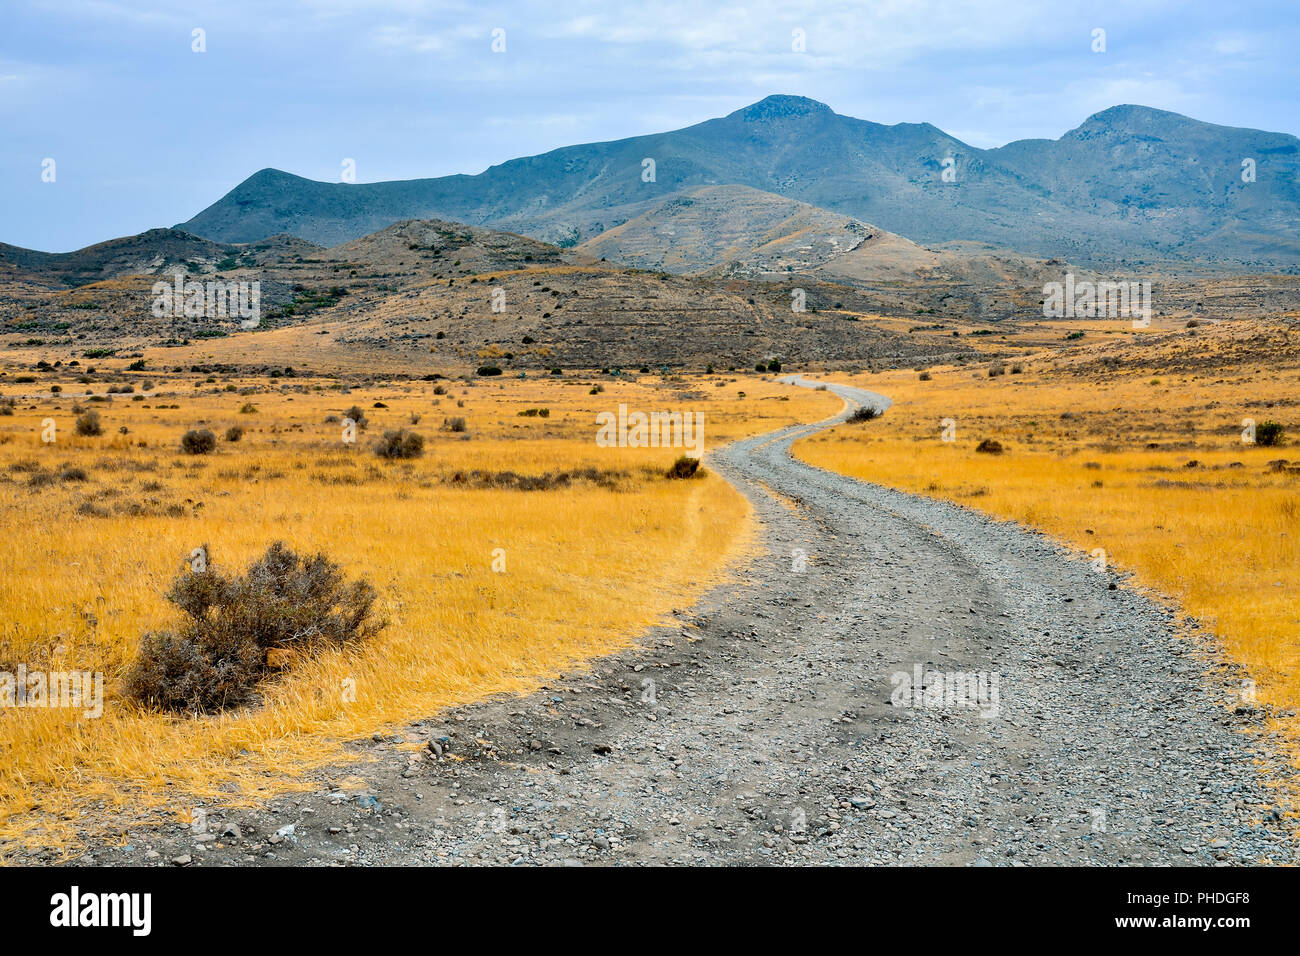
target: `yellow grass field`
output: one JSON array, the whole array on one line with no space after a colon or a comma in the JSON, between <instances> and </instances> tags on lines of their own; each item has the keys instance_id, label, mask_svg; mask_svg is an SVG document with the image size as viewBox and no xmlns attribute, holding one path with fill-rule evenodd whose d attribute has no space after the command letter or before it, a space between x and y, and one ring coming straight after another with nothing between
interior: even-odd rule
<instances>
[{"instance_id":1,"label":"yellow grass field","mask_svg":"<svg viewBox=\"0 0 1300 956\"><path fill-rule=\"evenodd\" d=\"M885 416L869 423L844 425L796 443L795 455L814 465L914 493L938 497L1038 529L1134 575L1134 583L1171 600L1214 632L1256 683L1242 692L1274 712L1272 726L1297 743L1296 711L1300 704L1300 472L1270 462L1300 459L1295 414L1300 388L1300 350L1257 353L1254 360L1239 361L1239 350L1217 362L1215 350L1234 350L1250 340L1226 334L1216 337L1164 336L1150 354L1158 368L1108 367L1087 349L1065 360L1044 354L1006 363L1023 365L1022 373L988 377L988 366L932 369L926 382L913 369L829 378L887 394L895 403ZM1275 448L1243 443L1243 419L1276 420L1290 426L1290 444ZM986 438L1002 443L1003 454L976 453L976 445ZM944 420L950 420L955 441L943 441ZM1180 349L1195 361L1181 365L1174 357Z\"/></svg>"},{"instance_id":2,"label":"yellow grass field","mask_svg":"<svg viewBox=\"0 0 1300 956\"><path fill-rule=\"evenodd\" d=\"M544 377L466 382L400 382L354 385L345 393L335 381L130 373L135 393L104 396L109 361L87 386L66 373L2 391L16 402L0 428L0 669L91 670L105 674L107 702L98 720L67 709L0 708L0 858L34 845L74 848L86 808L102 803L131 816L167 804L183 818L195 796L244 801L296 787L303 773L344 759L346 742L494 692L522 693L580 660L623 648L672 609L688 607L752 546L746 501L716 475L669 481L663 474L681 450L597 448L595 414L625 402L634 409L703 412L707 449L730 439L832 414L839 400L748 376L604 383L604 392L590 395L592 381ZM184 718L143 711L120 695L120 681L146 631L174 628L182 615L161 596L194 549L205 544L217 568L240 572L276 539L301 552L323 551L351 576L374 583L387 628L363 647L301 661L267 686L262 706L210 717ZM483 486L471 472L541 474L588 468L602 477L534 491ZM423 458L395 462L378 459L370 448L384 428L409 427L427 439ZM211 427L220 440L210 455L182 455L178 439L193 427ZM336 416L355 403L371 422L355 444L344 444ZM101 413L102 436L75 435L73 402ZM463 435L442 427L452 415L467 420ZM46 418L55 421L55 442L41 441ZM234 424L246 429L238 443L221 439ZM518 415L527 408L548 408L550 417Z\"/></svg>"}]
</instances>

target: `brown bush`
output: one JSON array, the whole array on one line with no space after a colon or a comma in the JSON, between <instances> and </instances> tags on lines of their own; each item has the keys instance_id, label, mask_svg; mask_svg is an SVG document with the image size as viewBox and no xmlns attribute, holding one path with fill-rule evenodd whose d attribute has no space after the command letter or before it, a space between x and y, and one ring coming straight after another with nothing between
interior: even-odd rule
<instances>
[{"instance_id":1,"label":"brown bush","mask_svg":"<svg viewBox=\"0 0 1300 956\"><path fill-rule=\"evenodd\" d=\"M243 437L244 429L240 426L231 426L226 430L224 438L228 442L237 442Z\"/></svg>"},{"instance_id":2,"label":"brown bush","mask_svg":"<svg viewBox=\"0 0 1300 956\"><path fill-rule=\"evenodd\" d=\"M186 432L181 438L181 450L188 454L196 455L210 453L216 446L216 435L209 429L193 429Z\"/></svg>"},{"instance_id":3,"label":"brown bush","mask_svg":"<svg viewBox=\"0 0 1300 956\"><path fill-rule=\"evenodd\" d=\"M700 464L700 459L687 456L680 456L666 472L668 479L684 479L693 477L697 474Z\"/></svg>"},{"instance_id":4,"label":"brown bush","mask_svg":"<svg viewBox=\"0 0 1300 956\"><path fill-rule=\"evenodd\" d=\"M1000 442L992 439L984 439L976 446L975 451L979 453L994 454L999 454L1003 453L1004 449Z\"/></svg>"},{"instance_id":5,"label":"brown bush","mask_svg":"<svg viewBox=\"0 0 1300 956\"><path fill-rule=\"evenodd\" d=\"M78 417L75 422L75 428L78 435L89 436L96 436L101 435L103 430L100 421L100 417L97 411L92 410L86 412Z\"/></svg>"},{"instance_id":6,"label":"brown bush","mask_svg":"<svg viewBox=\"0 0 1300 956\"><path fill-rule=\"evenodd\" d=\"M881 412L873 406L867 405L862 405L853 411L846 420L851 423L870 421L880 416Z\"/></svg>"},{"instance_id":7,"label":"brown bush","mask_svg":"<svg viewBox=\"0 0 1300 956\"><path fill-rule=\"evenodd\" d=\"M303 558L278 541L242 576L226 577L213 568L209 553L204 571L186 570L175 580L166 595L188 618L177 632L144 635L138 659L126 677L127 694L142 703L175 711L209 712L246 703L254 696L258 683L272 672L267 652L288 651L298 654L355 643L372 635L384 625L371 619L376 592L364 579L345 584L340 568L321 554Z\"/></svg>"},{"instance_id":8,"label":"brown bush","mask_svg":"<svg viewBox=\"0 0 1300 956\"><path fill-rule=\"evenodd\" d=\"M385 430L382 438L375 446L376 453L379 457L391 459L411 459L419 457L423 454L424 441L423 436L405 429Z\"/></svg>"}]
</instances>

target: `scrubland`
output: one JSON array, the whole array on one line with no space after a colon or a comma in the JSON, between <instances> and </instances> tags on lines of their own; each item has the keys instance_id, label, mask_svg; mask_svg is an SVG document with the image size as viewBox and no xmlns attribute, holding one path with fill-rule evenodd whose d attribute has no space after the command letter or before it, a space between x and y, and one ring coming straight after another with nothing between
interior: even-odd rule
<instances>
[{"instance_id":1,"label":"scrubland","mask_svg":"<svg viewBox=\"0 0 1300 956\"><path fill-rule=\"evenodd\" d=\"M107 819L168 805L183 819L196 796L248 801L297 787L303 774L346 757L346 742L487 694L530 690L560 670L628 645L642 630L724 578L727 566L754 547L745 499L708 470L685 481L665 477L681 448L598 448L594 415L625 402L634 410L703 412L706 446L833 413L839 401L751 376L703 376L687 382L648 375L635 382L606 376L384 382L123 371L111 360L86 377L64 366L22 385L0 378L9 412L0 422L0 670L96 671L106 676L105 712L95 719L73 709L4 708L0 715L0 856L34 845L73 847L72 834ZM240 571L277 539L304 553L325 552L347 575L373 583L385 629L363 645L296 660L261 688L256 705L215 715L177 716L149 710L122 695L122 681L145 634L173 627L180 614L162 595L199 546L222 571ZM401 427L424 437L422 457L382 460L372 449L384 431ZM205 427L218 438L210 454L182 453L181 435ZM366 424L348 444L341 420L353 405L365 412ZM101 435L78 435L75 420L91 409L99 413Z\"/></svg>"}]
</instances>

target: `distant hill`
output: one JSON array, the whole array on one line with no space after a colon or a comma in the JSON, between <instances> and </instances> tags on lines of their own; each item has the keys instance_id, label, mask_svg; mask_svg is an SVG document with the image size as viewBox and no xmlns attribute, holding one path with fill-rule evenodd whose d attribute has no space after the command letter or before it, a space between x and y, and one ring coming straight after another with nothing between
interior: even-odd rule
<instances>
[{"instance_id":1,"label":"distant hill","mask_svg":"<svg viewBox=\"0 0 1300 956\"><path fill-rule=\"evenodd\" d=\"M650 210L579 245L581 251L633 266L679 273L701 272L719 268L756 276L811 272L832 260L864 247L874 250L889 246L893 257L903 266L917 268L930 264L932 256L916 244L864 222L771 193L744 186L724 185L685 190Z\"/></svg>"},{"instance_id":2,"label":"distant hill","mask_svg":"<svg viewBox=\"0 0 1300 956\"><path fill-rule=\"evenodd\" d=\"M332 260L364 263L389 269L400 268L422 262L436 269L443 268L465 274L569 262L579 257L552 245L515 234L452 222L409 220L395 224L370 235L334 246L327 251Z\"/></svg>"},{"instance_id":3,"label":"distant hill","mask_svg":"<svg viewBox=\"0 0 1300 956\"><path fill-rule=\"evenodd\" d=\"M810 204L924 244L970 240L1037 256L1055 256L1102 266L1156 259L1287 267L1300 266L1300 140L1291 135L1212 125L1172 113L1139 106L1118 106L1098 113L1057 140L1024 140L986 151L970 146L926 123L882 125L837 114L825 105L802 97L773 96L724 117L672 132L569 147L504 163L476 175L366 184L321 183L271 169L261 170L179 228L221 242L246 242L283 232L328 245L369 234L404 219L447 219L508 230L568 247L593 239L692 189L721 185L746 186ZM1242 181L1244 159L1254 161L1255 181Z\"/></svg>"},{"instance_id":4,"label":"distant hill","mask_svg":"<svg viewBox=\"0 0 1300 956\"><path fill-rule=\"evenodd\" d=\"M73 286L119 276L163 273L173 268L184 269L187 263L213 264L230 256L230 246L171 229L154 229L137 235L110 240L68 253L48 253L0 244L0 275L6 278L29 279Z\"/></svg>"},{"instance_id":5,"label":"distant hill","mask_svg":"<svg viewBox=\"0 0 1300 956\"><path fill-rule=\"evenodd\" d=\"M797 275L856 285L923 281L960 282L982 286L1031 285L1058 277L1063 266L978 244L953 243L941 248L927 248L867 223L794 200L742 186L717 186L686 190L649 211L578 246L579 251L636 267L681 273L780 281Z\"/></svg>"}]
</instances>

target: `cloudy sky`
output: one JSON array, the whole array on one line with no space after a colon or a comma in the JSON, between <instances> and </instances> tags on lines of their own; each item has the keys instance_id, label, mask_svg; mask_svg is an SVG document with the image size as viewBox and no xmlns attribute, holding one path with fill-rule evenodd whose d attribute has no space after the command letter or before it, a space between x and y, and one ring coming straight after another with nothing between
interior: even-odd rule
<instances>
[{"instance_id":1,"label":"cloudy sky","mask_svg":"<svg viewBox=\"0 0 1300 956\"><path fill-rule=\"evenodd\" d=\"M261 167L272 166L311 178L338 181L344 159L354 159L358 182L478 172L504 160L567 145L679 128L733 111L772 93L796 93L823 101L840 113L884 123L927 121L978 147L1029 137L1058 137L1093 113L1121 102L1160 107L1218 123L1300 134L1300 4L1295 0L858 0L630 3L623 0L543 0L536 2L377 0L228 0L184 3L167 0L4 0L0 13L0 242L57 252L187 219ZM1093 52L1095 30L1105 30L1105 52ZM497 30L504 31L504 52L492 51ZM48 159L54 160L54 182L42 181ZM200 29L206 52L194 52Z\"/></svg>"}]
</instances>

